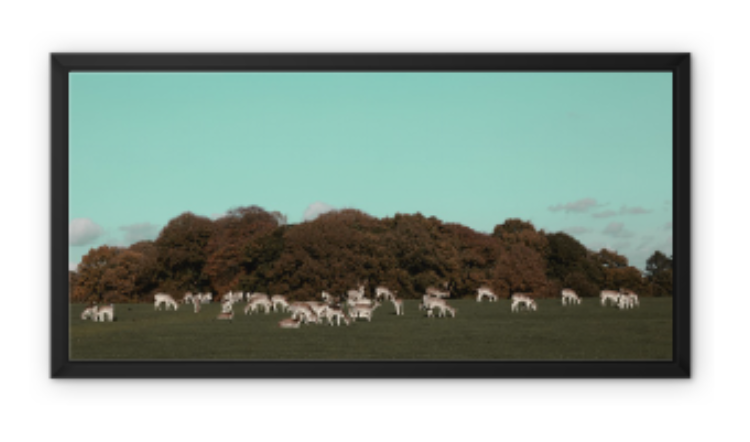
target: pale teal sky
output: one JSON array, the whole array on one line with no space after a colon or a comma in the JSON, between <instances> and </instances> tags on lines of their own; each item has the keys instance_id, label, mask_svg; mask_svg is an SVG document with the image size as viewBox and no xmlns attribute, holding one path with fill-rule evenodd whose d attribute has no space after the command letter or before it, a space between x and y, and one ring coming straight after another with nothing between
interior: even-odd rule
<instances>
[{"instance_id":1,"label":"pale teal sky","mask_svg":"<svg viewBox=\"0 0 750 442\"><path fill-rule=\"evenodd\" d=\"M70 73L70 170L69 185L71 234L68 260L75 265L90 248L103 244L127 245L140 239L153 239L168 220L186 211L210 217L238 206L256 205L286 214L291 223L300 222L307 207L318 201L337 208L353 207L379 217L418 212L487 232L510 216L521 218L549 231L567 230L591 249L608 247L626 255L639 268L656 249L671 253L672 147L672 102L671 73Z\"/></svg>"}]
</instances>

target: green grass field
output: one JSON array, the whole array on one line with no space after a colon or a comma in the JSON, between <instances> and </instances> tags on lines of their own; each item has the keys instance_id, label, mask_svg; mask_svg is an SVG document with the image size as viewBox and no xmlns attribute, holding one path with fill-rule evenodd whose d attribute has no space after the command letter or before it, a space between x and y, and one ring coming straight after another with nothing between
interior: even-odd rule
<instances>
[{"instance_id":1,"label":"green grass field","mask_svg":"<svg viewBox=\"0 0 750 442\"><path fill-rule=\"evenodd\" d=\"M350 326L304 325L297 329L280 329L277 322L290 315L281 313L242 315L243 305L237 305L233 322L214 320L220 309L220 304L204 305L200 313L195 314L191 306L183 306L176 312L154 311L153 304L130 304L116 305L116 322L96 323L79 319L84 305L70 305L71 360L172 360L176 359L245 360L326 360L334 359L379 360L670 360L672 356L672 298L641 299L641 307L630 310L601 307L597 299L584 299L582 305L563 307L558 300L541 300L537 312L510 313L510 301L476 303L472 300L450 300L450 304L458 309L457 318L427 318L417 309L418 301L406 301L404 316L396 316L390 302L377 309L371 323L362 320Z\"/></svg>"}]
</instances>

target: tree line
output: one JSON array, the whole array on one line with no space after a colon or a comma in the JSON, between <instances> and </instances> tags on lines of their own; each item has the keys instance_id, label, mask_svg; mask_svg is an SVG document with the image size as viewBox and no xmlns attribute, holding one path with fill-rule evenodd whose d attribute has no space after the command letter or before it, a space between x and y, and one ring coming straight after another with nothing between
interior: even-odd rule
<instances>
[{"instance_id":1,"label":"tree line","mask_svg":"<svg viewBox=\"0 0 750 442\"><path fill-rule=\"evenodd\" d=\"M532 223L518 219L509 219L495 227L491 234L480 233L464 226L417 214L402 214L380 219L356 210L344 210L325 213L314 220L287 226L281 214L251 206L233 209L224 217L214 220L187 212L169 221L154 241L142 241L127 247L102 246L91 250L83 258L76 271L69 272L69 294L72 302L151 302L155 293L162 292L180 296L186 292L209 292L220 295L229 291L258 292L287 295L292 301L314 299L324 290L339 295L367 280L369 291L376 285L385 285L406 299L421 297L427 287L448 283L453 297L474 296L479 285L486 285L503 298L517 292L528 292L539 298L558 297L562 288L571 288L584 297L598 296L600 289L630 288L643 296L672 296L672 259L657 250L649 259L644 273L629 264L627 258L610 250L591 251L570 235L537 230Z\"/></svg>"}]
</instances>

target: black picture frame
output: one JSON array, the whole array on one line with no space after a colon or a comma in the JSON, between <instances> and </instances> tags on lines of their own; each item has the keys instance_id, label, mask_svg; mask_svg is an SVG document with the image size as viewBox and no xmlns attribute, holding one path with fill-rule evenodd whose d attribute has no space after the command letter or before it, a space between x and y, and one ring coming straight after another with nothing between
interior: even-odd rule
<instances>
[{"instance_id":1,"label":"black picture frame","mask_svg":"<svg viewBox=\"0 0 750 442\"><path fill-rule=\"evenodd\" d=\"M691 169L690 140L690 53L531 53L527 54L501 53L425 54L395 53L240 54L136 53L53 53L51 60L51 378L686 378L690 377L690 335L691 329L690 296ZM203 71L207 72L254 71L320 72L327 71L394 71L463 71L650 72L659 71L673 73L673 215L674 261L673 336L673 360L666 362L609 362L423 361L304 361L238 362L184 361L134 362L71 361L68 356L69 337L67 237L68 211L68 113L69 91L68 74L74 71L145 71Z\"/></svg>"}]
</instances>

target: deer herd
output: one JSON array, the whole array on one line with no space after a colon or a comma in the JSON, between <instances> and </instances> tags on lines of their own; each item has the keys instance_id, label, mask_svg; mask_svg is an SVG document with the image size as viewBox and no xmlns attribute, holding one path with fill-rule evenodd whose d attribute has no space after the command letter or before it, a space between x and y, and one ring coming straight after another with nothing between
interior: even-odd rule
<instances>
[{"instance_id":1,"label":"deer herd","mask_svg":"<svg viewBox=\"0 0 750 442\"><path fill-rule=\"evenodd\" d=\"M375 312L384 303L391 302L397 316L404 315L404 301L396 296L397 292L382 286L376 287L374 299L370 299L365 296L365 284L359 284L358 288L346 292L345 296L339 297L323 291L320 297L322 301L305 301L289 302L285 296L277 294L270 296L264 293L247 293L230 291L221 297L221 311L215 319L232 321L234 317L234 303L246 302L243 310L245 315L260 313L283 312L289 313L291 317L281 320L278 324L280 328L298 328L303 324L327 324L331 326L349 325L361 319L371 322ZM442 288L431 286L426 289L418 309L428 317L456 317L457 309L449 305L446 299L450 297L449 285L445 282ZM165 311L171 308L177 312L180 304L192 304L195 313L200 313L201 305L211 303L213 299L212 293L195 293L187 292L178 303L170 294L160 293L154 295L154 308L157 312L163 307ZM638 295L631 290L622 288L618 291L604 290L600 293L601 306L614 306L620 309L631 309L639 306ZM86 306L81 315L81 319L102 322L114 320L114 305L95 305ZM528 293L515 293L510 296L512 314L523 310L530 312L537 311L537 301ZM476 302L498 302L498 297L488 286L482 286L477 289ZM573 289L563 289L561 293L562 306L581 304L582 300Z\"/></svg>"}]
</instances>

